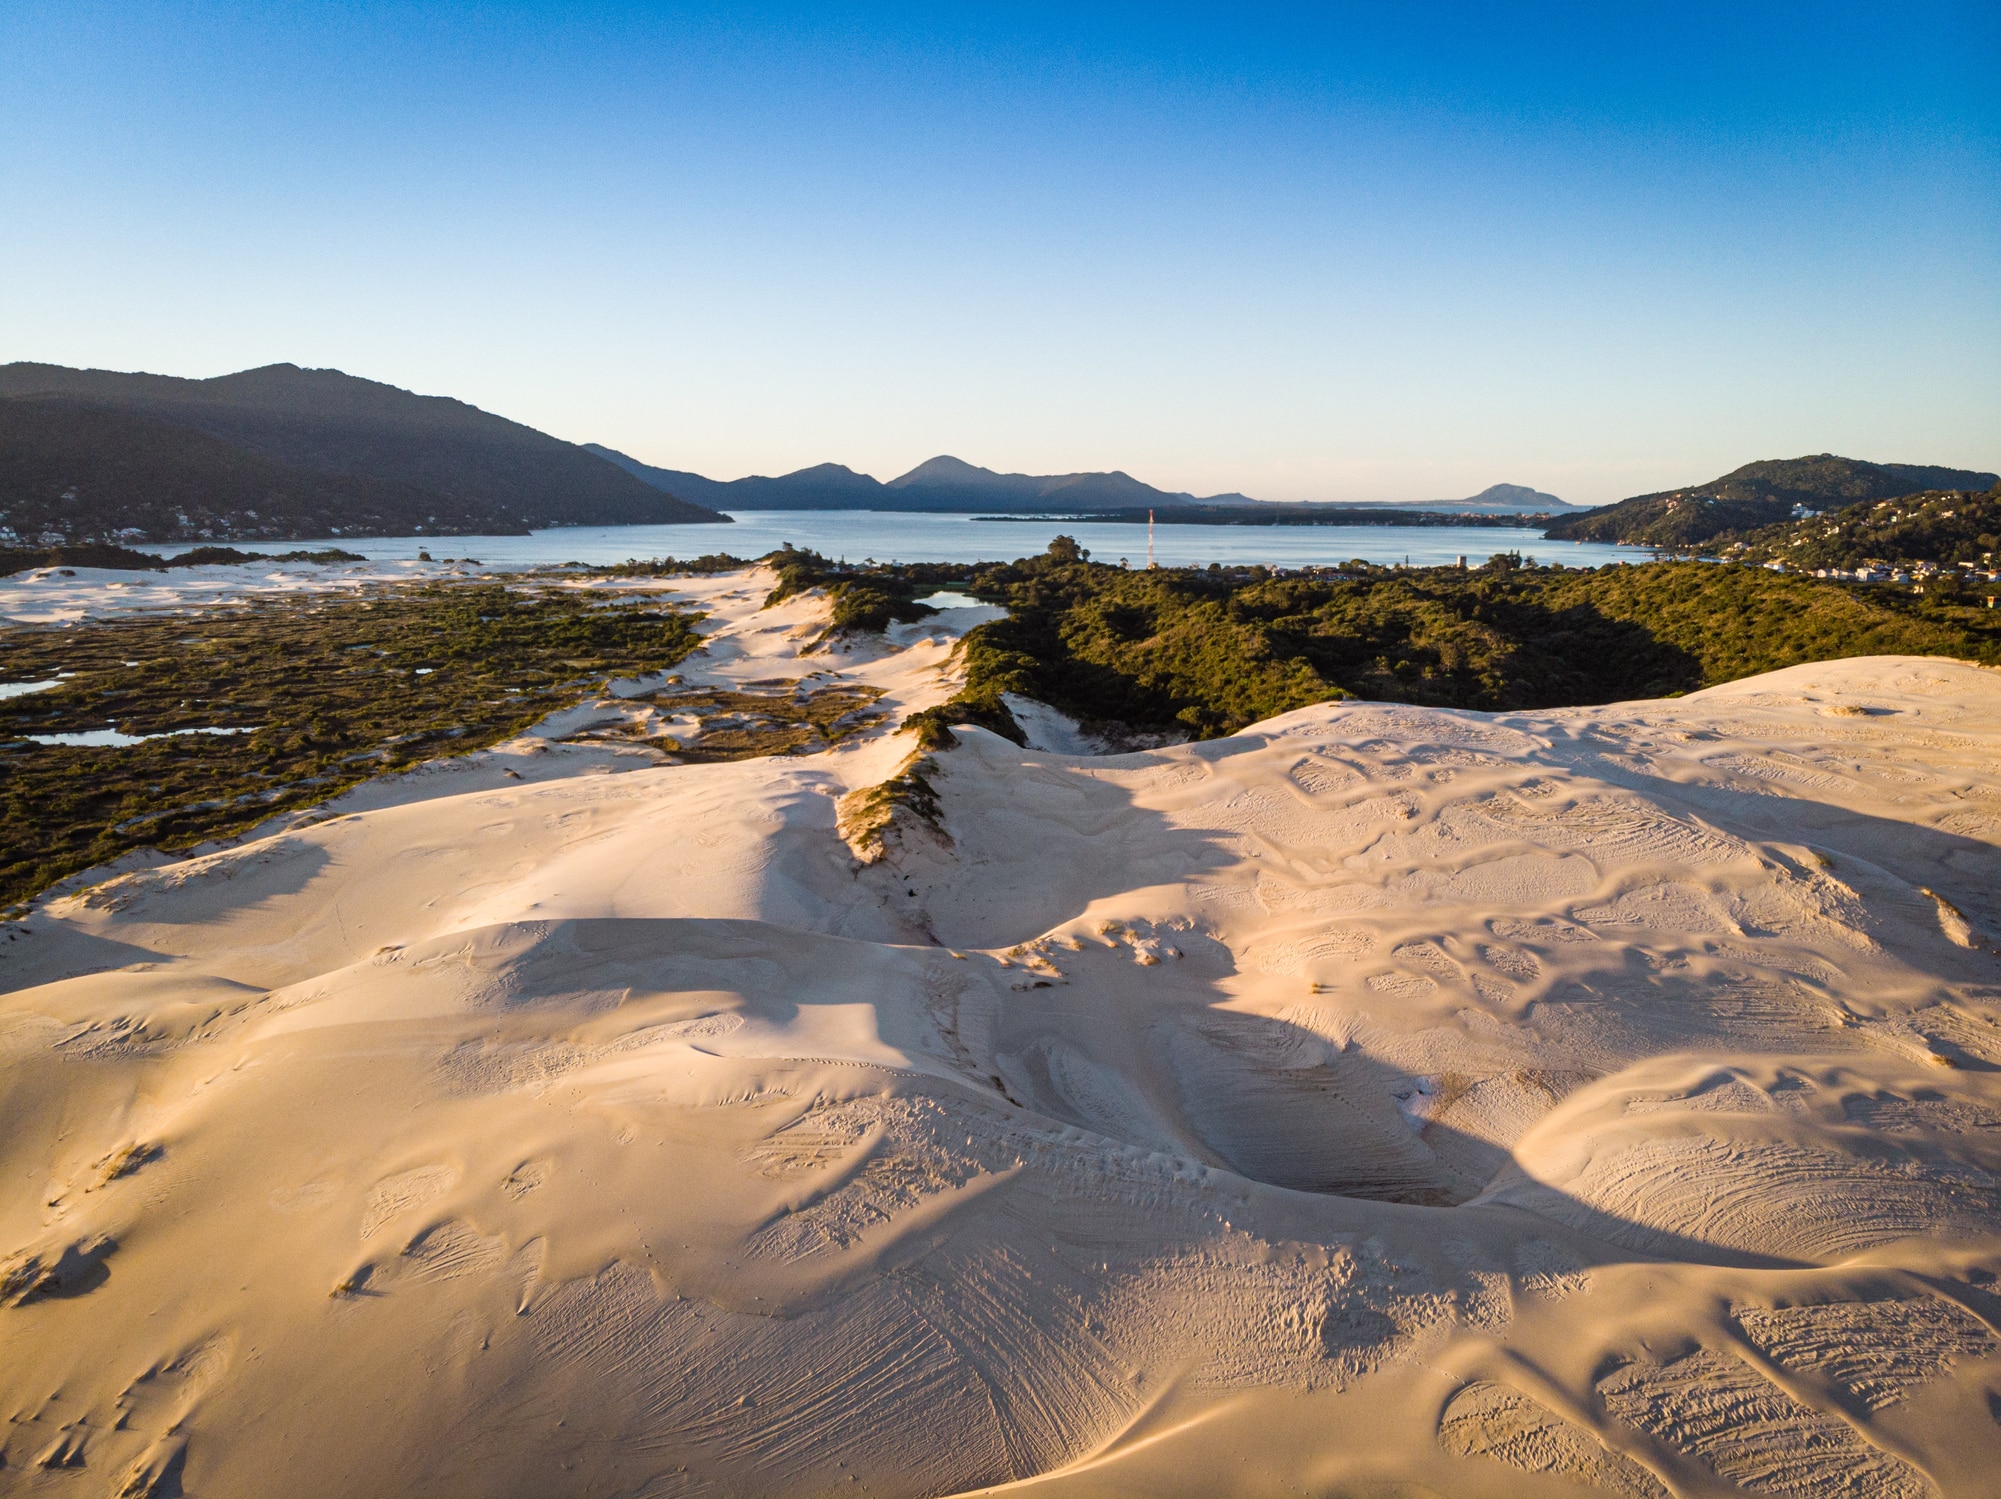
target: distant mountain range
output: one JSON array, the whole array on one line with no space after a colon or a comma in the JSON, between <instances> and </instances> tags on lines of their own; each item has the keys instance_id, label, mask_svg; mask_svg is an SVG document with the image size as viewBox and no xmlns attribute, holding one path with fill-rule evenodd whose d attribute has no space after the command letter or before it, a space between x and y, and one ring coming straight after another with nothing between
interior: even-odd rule
<instances>
[{"instance_id":1,"label":"distant mountain range","mask_svg":"<svg viewBox=\"0 0 2001 1499\"><path fill-rule=\"evenodd\" d=\"M280 364L202 380L23 363L0 366L0 542L175 541L401 534L510 534L547 526L727 522L727 516L665 493L585 449L448 397L424 396L338 372Z\"/></svg>"},{"instance_id":2,"label":"distant mountain range","mask_svg":"<svg viewBox=\"0 0 2001 1499\"><path fill-rule=\"evenodd\" d=\"M946 455L937 457L886 483L834 463L822 464L777 477L754 476L721 482L690 472L653 467L598 443L584 447L659 489L713 508L728 510L869 510L956 513L1002 510L1018 513L1075 513L1134 508L1257 503L1238 493L1203 498L1158 490L1119 471L1048 476L997 473Z\"/></svg>"},{"instance_id":3,"label":"distant mountain range","mask_svg":"<svg viewBox=\"0 0 2001 1499\"><path fill-rule=\"evenodd\" d=\"M1092 514L1123 510L1262 506L1266 503L1235 492L1199 497L1187 492L1165 492L1119 471L1040 476L999 473L944 454L886 482L833 463L821 464L776 477L755 476L720 482L695 473L651 466L599 443L584 447L662 490L720 510L869 510L965 513L1000 511L1016 514ZM1397 509L1458 513L1555 513L1578 509L1549 494L1519 485L1498 484L1469 499L1431 501L1400 505Z\"/></svg>"},{"instance_id":4,"label":"distant mountain range","mask_svg":"<svg viewBox=\"0 0 2001 1499\"><path fill-rule=\"evenodd\" d=\"M1548 539L1617 542L1673 548L1698 548L1719 538L1787 521L1796 507L1809 511L1835 510L1860 502L1893 499L1928 490L1987 491L1997 483L1996 474L1925 465L1876 463L1823 454L1792 459L1756 461L1710 482L1676 490L1638 496L1555 522L1546 532Z\"/></svg>"},{"instance_id":5,"label":"distant mountain range","mask_svg":"<svg viewBox=\"0 0 2001 1499\"><path fill-rule=\"evenodd\" d=\"M572 444L448 397L426 396L332 370L279 364L203 380L17 362L0 366L0 545L267 540L384 535L516 534L550 526L728 522L724 511L863 510L1121 517L1148 510L1207 523L1345 523L1336 517L1402 524L1394 515L1546 517L1548 539L1606 541L1691 549L1788 520L1796 510L1824 511L1926 491L1989 492L1995 474L1927 465L1874 463L1827 454L1752 463L1709 482L1587 509L1526 485L1496 484L1468 498L1405 503L1394 507L1260 502L1237 492L1202 497L1159 489L1120 471L1043 475L1000 473L942 454L887 482L831 462L779 476L721 480L645 464L607 446Z\"/></svg>"}]
</instances>

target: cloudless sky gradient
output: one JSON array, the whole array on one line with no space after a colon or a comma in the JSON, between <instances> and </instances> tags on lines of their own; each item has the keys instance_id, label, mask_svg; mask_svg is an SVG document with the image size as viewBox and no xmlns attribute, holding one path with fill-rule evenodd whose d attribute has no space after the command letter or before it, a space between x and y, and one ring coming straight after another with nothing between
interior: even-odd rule
<instances>
[{"instance_id":1,"label":"cloudless sky gradient","mask_svg":"<svg viewBox=\"0 0 2001 1499\"><path fill-rule=\"evenodd\" d=\"M203 376L276 361L337 367L721 478L833 460L887 478L940 451L1009 471L1121 468L1162 487L1283 499L1427 499L1520 481L1586 504L1711 477L1748 460L1813 452L2001 470L2001 8L1981 3L1153 5L232 4L10 0L0 18L0 357Z\"/></svg>"}]
</instances>

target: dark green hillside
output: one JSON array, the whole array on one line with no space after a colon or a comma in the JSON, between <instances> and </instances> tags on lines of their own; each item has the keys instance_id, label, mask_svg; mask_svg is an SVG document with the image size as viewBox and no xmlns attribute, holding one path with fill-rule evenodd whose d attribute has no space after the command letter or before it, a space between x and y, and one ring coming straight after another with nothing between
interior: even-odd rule
<instances>
[{"instance_id":1,"label":"dark green hillside","mask_svg":"<svg viewBox=\"0 0 2001 1499\"><path fill-rule=\"evenodd\" d=\"M2001 556L2001 486L1987 492L1934 491L1851 506L1834 512L1751 531L1735 539L1731 551L1753 561L1778 560L1799 568L1854 568L1875 563L1901 567L1927 562L1948 568L1964 562L1989 572Z\"/></svg>"},{"instance_id":2,"label":"dark green hillside","mask_svg":"<svg viewBox=\"0 0 2001 1499\"><path fill-rule=\"evenodd\" d=\"M50 544L118 540L158 542L295 537L520 532L526 528L495 505L453 498L396 481L296 470L197 430L133 412L85 405L61 398L0 398L0 540Z\"/></svg>"},{"instance_id":3,"label":"dark green hillside","mask_svg":"<svg viewBox=\"0 0 2001 1499\"><path fill-rule=\"evenodd\" d=\"M1898 593L1880 595L1758 569L1681 562L1585 571L1520 567L1505 557L1478 569L1391 569L1352 564L1339 575L1270 576L1261 569L1130 571L1085 563L1071 545L1009 566L978 569L971 585L980 596L1009 606L1010 618L980 627L967 636L968 687L959 702L933 715L939 724L967 718L1004 731L1012 726L999 695L1010 690L1054 705L1088 722L1211 736L1302 706L1342 695L1481 710L1545 708L1678 693L1805 661L1878 653L1938 654L2001 663L2001 614Z\"/></svg>"},{"instance_id":4,"label":"dark green hillside","mask_svg":"<svg viewBox=\"0 0 2001 1499\"><path fill-rule=\"evenodd\" d=\"M1727 533L1743 532L1787 521L1795 505L1818 511L1901 496L1929 489L1985 489L1997 483L1997 475L1924 465L1878 464L1824 454L1788 460L1769 460L1749 464L1721 478L1684 489L1634 497L1600 509L1553 523L1544 534L1554 540L1621 542L1677 549L1697 548Z\"/></svg>"},{"instance_id":5,"label":"dark green hillside","mask_svg":"<svg viewBox=\"0 0 2001 1499\"><path fill-rule=\"evenodd\" d=\"M203 380L18 363L0 366L0 396L56 395L201 431L282 466L312 474L352 476L423 491L463 507L510 518L512 527L713 522L727 518L663 492L584 448L447 397L424 396L333 370L310 370L285 363Z\"/></svg>"}]
</instances>

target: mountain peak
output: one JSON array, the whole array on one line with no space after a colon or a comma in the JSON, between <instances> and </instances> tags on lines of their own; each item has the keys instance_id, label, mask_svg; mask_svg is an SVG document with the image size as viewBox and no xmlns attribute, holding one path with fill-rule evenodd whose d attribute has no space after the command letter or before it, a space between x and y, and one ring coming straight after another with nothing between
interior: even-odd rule
<instances>
[{"instance_id":1,"label":"mountain peak","mask_svg":"<svg viewBox=\"0 0 2001 1499\"><path fill-rule=\"evenodd\" d=\"M825 462L785 474L782 478L789 480L844 484L865 489L875 489L881 487L872 476L860 473L844 465L832 462Z\"/></svg>"},{"instance_id":2,"label":"mountain peak","mask_svg":"<svg viewBox=\"0 0 2001 1499\"><path fill-rule=\"evenodd\" d=\"M580 447L453 398L424 395L336 370L282 362L203 379L20 363L0 366L0 397L51 395L194 431L277 466L288 484L308 485L299 475L327 474L380 486L380 517L405 516L394 524L430 524L434 515L484 516L457 528L576 524L654 524L718 520L714 512L674 499ZM120 441L143 444L140 426L128 424ZM82 445L88 436L73 423L68 439ZM314 478L314 494L335 493Z\"/></svg>"},{"instance_id":3,"label":"mountain peak","mask_svg":"<svg viewBox=\"0 0 2001 1499\"><path fill-rule=\"evenodd\" d=\"M657 487L686 498L727 510L838 509L874 508L937 513L975 513L993 508L1041 513L1101 511L1185 505L1190 503L1248 505L1257 503L1235 493L1198 500L1186 493L1161 491L1119 470L1049 475L998 472L943 453L884 483L839 464L827 463L774 477L756 475L720 482L693 473L650 467L612 449L591 445L591 450Z\"/></svg>"},{"instance_id":4,"label":"mountain peak","mask_svg":"<svg viewBox=\"0 0 2001 1499\"><path fill-rule=\"evenodd\" d=\"M1022 476L1004 476L995 471L973 465L950 455L939 455L918 465L906 473L887 482L885 487L900 488L915 485L990 485Z\"/></svg>"},{"instance_id":5,"label":"mountain peak","mask_svg":"<svg viewBox=\"0 0 2001 1499\"><path fill-rule=\"evenodd\" d=\"M1539 512L1576 508L1554 495L1523 485L1504 483L1497 483L1462 502L1470 507L1487 507Z\"/></svg>"}]
</instances>

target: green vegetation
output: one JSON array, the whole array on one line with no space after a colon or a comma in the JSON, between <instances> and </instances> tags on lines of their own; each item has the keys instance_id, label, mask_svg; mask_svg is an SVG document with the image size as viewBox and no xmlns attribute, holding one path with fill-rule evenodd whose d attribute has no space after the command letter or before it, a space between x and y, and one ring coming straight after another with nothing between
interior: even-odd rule
<instances>
[{"instance_id":1,"label":"green vegetation","mask_svg":"<svg viewBox=\"0 0 2001 1499\"><path fill-rule=\"evenodd\" d=\"M1678 693L1805 661L1877 653L1938 654L2001 663L2001 615L1944 598L1887 590L1860 591L1759 569L1678 562L1585 571L1528 567L1504 553L1478 569L1394 569L1353 562L1340 571L1276 576L1261 568L1132 571L1093 564L1065 537L1044 557L975 570L971 591L1010 610L1010 617L970 631L964 645L968 684L957 700L916 720L925 747L942 745L953 722L973 722L1020 738L1001 694L1031 696L1115 734L1173 730L1207 738L1315 702L1346 696L1492 711L1586 704Z\"/></svg>"},{"instance_id":2,"label":"green vegetation","mask_svg":"<svg viewBox=\"0 0 2001 1499\"><path fill-rule=\"evenodd\" d=\"M1926 563L1949 569L1965 563L1968 571L1992 572L2001 558L2001 486L1987 492L1935 491L1850 506L1837 511L1751 531L1735 539L1729 551L1750 561L1781 561L1796 568L1854 569L1865 566L1906 567Z\"/></svg>"},{"instance_id":3,"label":"green vegetation","mask_svg":"<svg viewBox=\"0 0 2001 1499\"><path fill-rule=\"evenodd\" d=\"M177 848L242 832L274 813L316 803L367 777L496 743L596 689L610 676L657 672L678 663L700 642L690 617L587 591L536 592L480 583L380 589L360 599L288 599L226 613L132 617L56 628L14 626L0 632L7 678L17 682L59 679L55 687L0 701L0 903L20 900L72 873L142 846ZM111 725L130 735L171 735L117 748L38 744L22 736L99 731ZM175 731L216 728L246 731L229 735Z\"/></svg>"},{"instance_id":4,"label":"green vegetation","mask_svg":"<svg viewBox=\"0 0 2001 1499\"><path fill-rule=\"evenodd\" d=\"M874 863L885 851L887 839L899 820L908 820L924 826L941 841L950 842L942 824L942 806L932 780L938 766L928 753L912 757L897 775L881 783L856 790L841 799L837 812L837 829L864 863Z\"/></svg>"},{"instance_id":5,"label":"green vegetation","mask_svg":"<svg viewBox=\"0 0 2001 1499\"><path fill-rule=\"evenodd\" d=\"M870 630L927 613L922 593L949 584L1009 610L963 639L967 686L953 702L915 717L920 753L899 779L843 806L843 825L858 848L877 846L898 808L935 823L928 759L966 721L1021 738L1003 695L1014 692L1055 706L1111 737L1216 736L1292 709L1345 696L1480 710L1536 709L1678 693L1801 662L1874 653L1937 654L2001 665L2001 613L1951 590L1856 587L1750 567L1678 562L1575 572L1501 553L1479 568L1398 569L1353 562L1338 570L1134 570L1100 565L1062 536L1041 556L1006 564L843 567L793 547L766 558L780 575L771 602L821 587L833 601L833 633ZM0 901L19 901L67 875L146 845L174 849L243 832L276 812L310 806L367 777L491 744L598 690L607 677L665 672L699 644L692 617L602 591L479 582L377 587L360 598L293 597L231 611L0 630L7 678L56 685L0 701ZM816 751L880 719L872 688L771 681L726 691L670 683L639 704L696 724L689 733L656 722L586 732L694 761ZM101 731L110 724L125 734L163 736L120 748L36 744L25 736ZM736 559L703 558L678 570L719 571Z\"/></svg>"},{"instance_id":6,"label":"green vegetation","mask_svg":"<svg viewBox=\"0 0 2001 1499\"><path fill-rule=\"evenodd\" d=\"M1896 498L1927 489L1984 489L1998 482L1995 474L1920 465L1878 464L1824 454L1788 460L1754 462L1708 483L1679 490L1639 496L1551 524L1544 534L1552 540L1623 542L1682 551L1703 546L1727 534L1744 532L1788 521L1795 505L1818 511L1856 503Z\"/></svg>"},{"instance_id":7,"label":"green vegetation","mask_svg":"<svg viewBox=\"0 0 2001 1499\"><path fill-rule=\"evenodd\" d=\"M967 568L954 564L913 564L896 567L839 565L812 551L789 546L763 557L760 562L777 570L779 583L766 599L767 607L815 588L824 589L831 603L832 618L823 640L858 632L880 632L892 623L914 621L937 611L916 601L917 594L964 578Z\"/></svg>"},{"instance_id":8,"label":"green vegetation","mask_svg":"<svg viewBox=\"0 0 2001 1499\"><path fill-rule=\"evenodd\" d=\"M579 569L592 577L647 577L681 575L707 576L734 571L753 565L751 561L723 553L714 553L682 561L671 557L648 560L632 559L620 564L588 565L578 562L568 562L561 565L564 569Z\"/></svg>"},{"instance_id":9,"label":"green vegetation","mask_svg":"<svg viewBox=\"0 0 2001 1499\"><path fill-rule=\"evenodd\" d=\"M692 734L647 735L641 728L624 726L590 730L570 736L573 741L598 741L644 745L688 763L731 761L763 756L815 753L882 721L886 714L874 706L883 695L879 688L847 684L807 688L784 679L752 684L775 690L761 692L675 687L626 700L652 706L664 714L698 719L700 728Z\"/></svg>"}]
</instances>

